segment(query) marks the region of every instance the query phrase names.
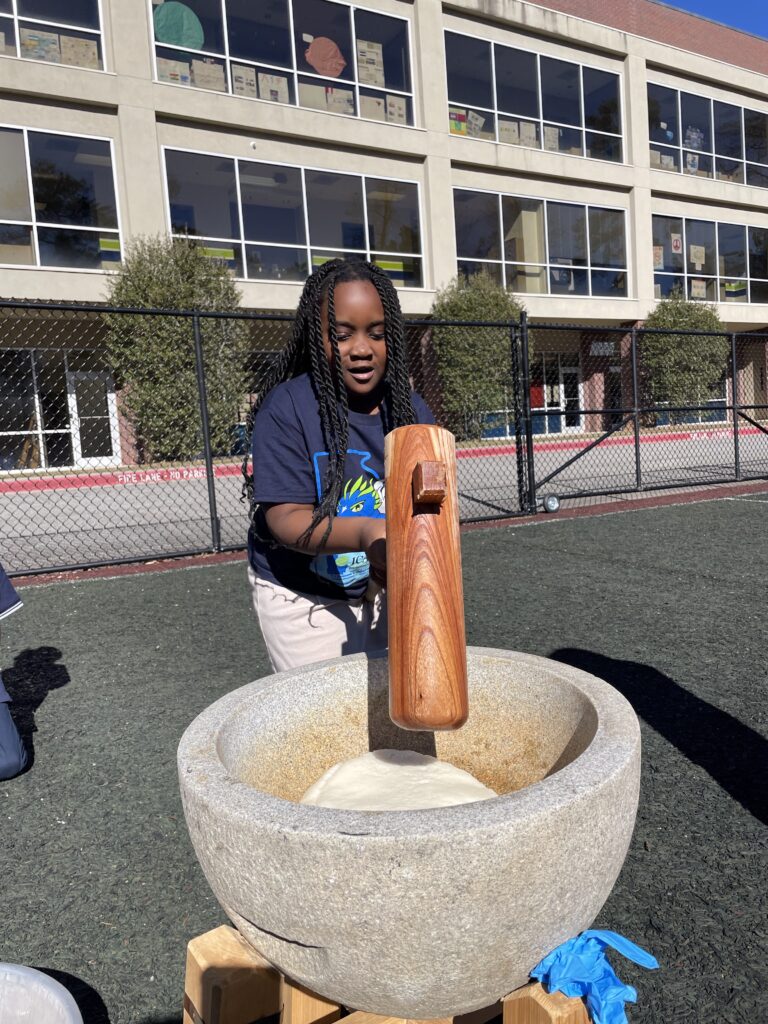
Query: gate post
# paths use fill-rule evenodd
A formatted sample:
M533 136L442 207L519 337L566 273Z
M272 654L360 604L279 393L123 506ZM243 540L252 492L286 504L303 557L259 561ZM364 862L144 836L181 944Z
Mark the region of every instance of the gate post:
M643 487L642 480L642 472L640 452L639 394L637 348L637 329L635 325L631 329L631 355L633 398L633 415L635 462L636 490L641 491Z
M735 480L741 480L740 459L740 452L739 429L738 377L736 333L732 331L731 336L731 364L732 404L733 426Z
M203 439L204 457L205 461L212 543L212 550L218 553L222 550L219 518L217 512L214 471L211 444L204 362L199 312L195 311L192 318L193 325L194 345L200 408L200 417Z
M529 344L527 311L523 310L520 315L520 337L522 362L523 414L526 444L526 458L528 481L526 500L524 510L530 514L536 514L536 490L530 397Z
M526 511L528 504L528 495L526 483L526 466L524 450L524 435L520 356L519 343L519 326L516 322L510 321L510 361L512 380L512 394L515 437L515 453L517 473L518 504L521 513Z

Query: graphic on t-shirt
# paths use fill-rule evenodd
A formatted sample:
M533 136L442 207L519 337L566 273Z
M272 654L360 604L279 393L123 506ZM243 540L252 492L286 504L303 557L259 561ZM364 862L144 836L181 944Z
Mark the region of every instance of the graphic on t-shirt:
M371 453L367 451L348 449L345 468L348 472L353 466L355 474L346 480L337 507L336 515L340 517L364 517L383 518L385 514L385 501L384 482L369 464ZM311 568L318 576L339 586L348 587L369 576L369 562L364 552L351 552L337 555L318 555L312 561ZM313 456L318 500L322 495L322 483L328 463L328 452L316 452Z

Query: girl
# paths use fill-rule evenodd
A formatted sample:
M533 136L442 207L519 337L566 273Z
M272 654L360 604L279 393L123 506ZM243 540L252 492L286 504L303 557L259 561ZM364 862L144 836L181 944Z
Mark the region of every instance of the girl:
M10 714L9 703L11 699L0 678L0 780L9 779L21 772L27 764L27 751ZM1 564L0 567L0 621L22 607L22 602Z
M387 648L387 624L381 588L386 567L383 435L400 425L435 422L423 400L410 390L402 317L396 292L387 275L372 263L332 260L308 277L297 309L292 338L277 361L251 411L253 476L245 480L252 506L248 573L254 607L275 672L345 654Z

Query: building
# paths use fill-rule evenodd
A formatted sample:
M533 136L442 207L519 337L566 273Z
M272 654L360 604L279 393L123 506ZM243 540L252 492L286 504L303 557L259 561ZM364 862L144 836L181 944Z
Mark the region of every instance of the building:
M103 302L105 278L132 237L164 231L195 236L211 255L226 260L240 282L245 307L291 311L308 270L334 253L358 253L379 261L397 282L406 314L427 314L436 290L456 275L484 268L522 297L534 322L635 325L677 284L692 298L716 302L728 328L750 333L768 325L768 42L649 0L451 0L380 0L376 5L335 0L123 0L0 0L0 296L44 300ZM90 419L100 459L120 460L109 369L77 369L77 353L53 367L32 333L21 330L0 347L0 469L15 469L28 422L1 393L25 388L44 450L41 380L62 391L52 429L72 436L59 464L89 464L76 428L78 380L96 397ZM542 433L585 429L585 420L566 416L568 402L601 401L621 386L610 350L589 350L598 362L586 379L584 338L577 331L541 346L532 393ZM754 404L766 403L766 349L758 340L744 358Z

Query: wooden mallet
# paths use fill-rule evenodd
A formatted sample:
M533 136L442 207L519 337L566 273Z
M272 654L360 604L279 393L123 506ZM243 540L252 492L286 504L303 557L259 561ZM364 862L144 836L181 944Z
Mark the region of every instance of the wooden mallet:
M451 730L463 726L468 714L467 669L459 527L455 440L451 432L430 424L399 427L385 437L386 516L387 520L387 582L390 716L395 724L407 730Z

